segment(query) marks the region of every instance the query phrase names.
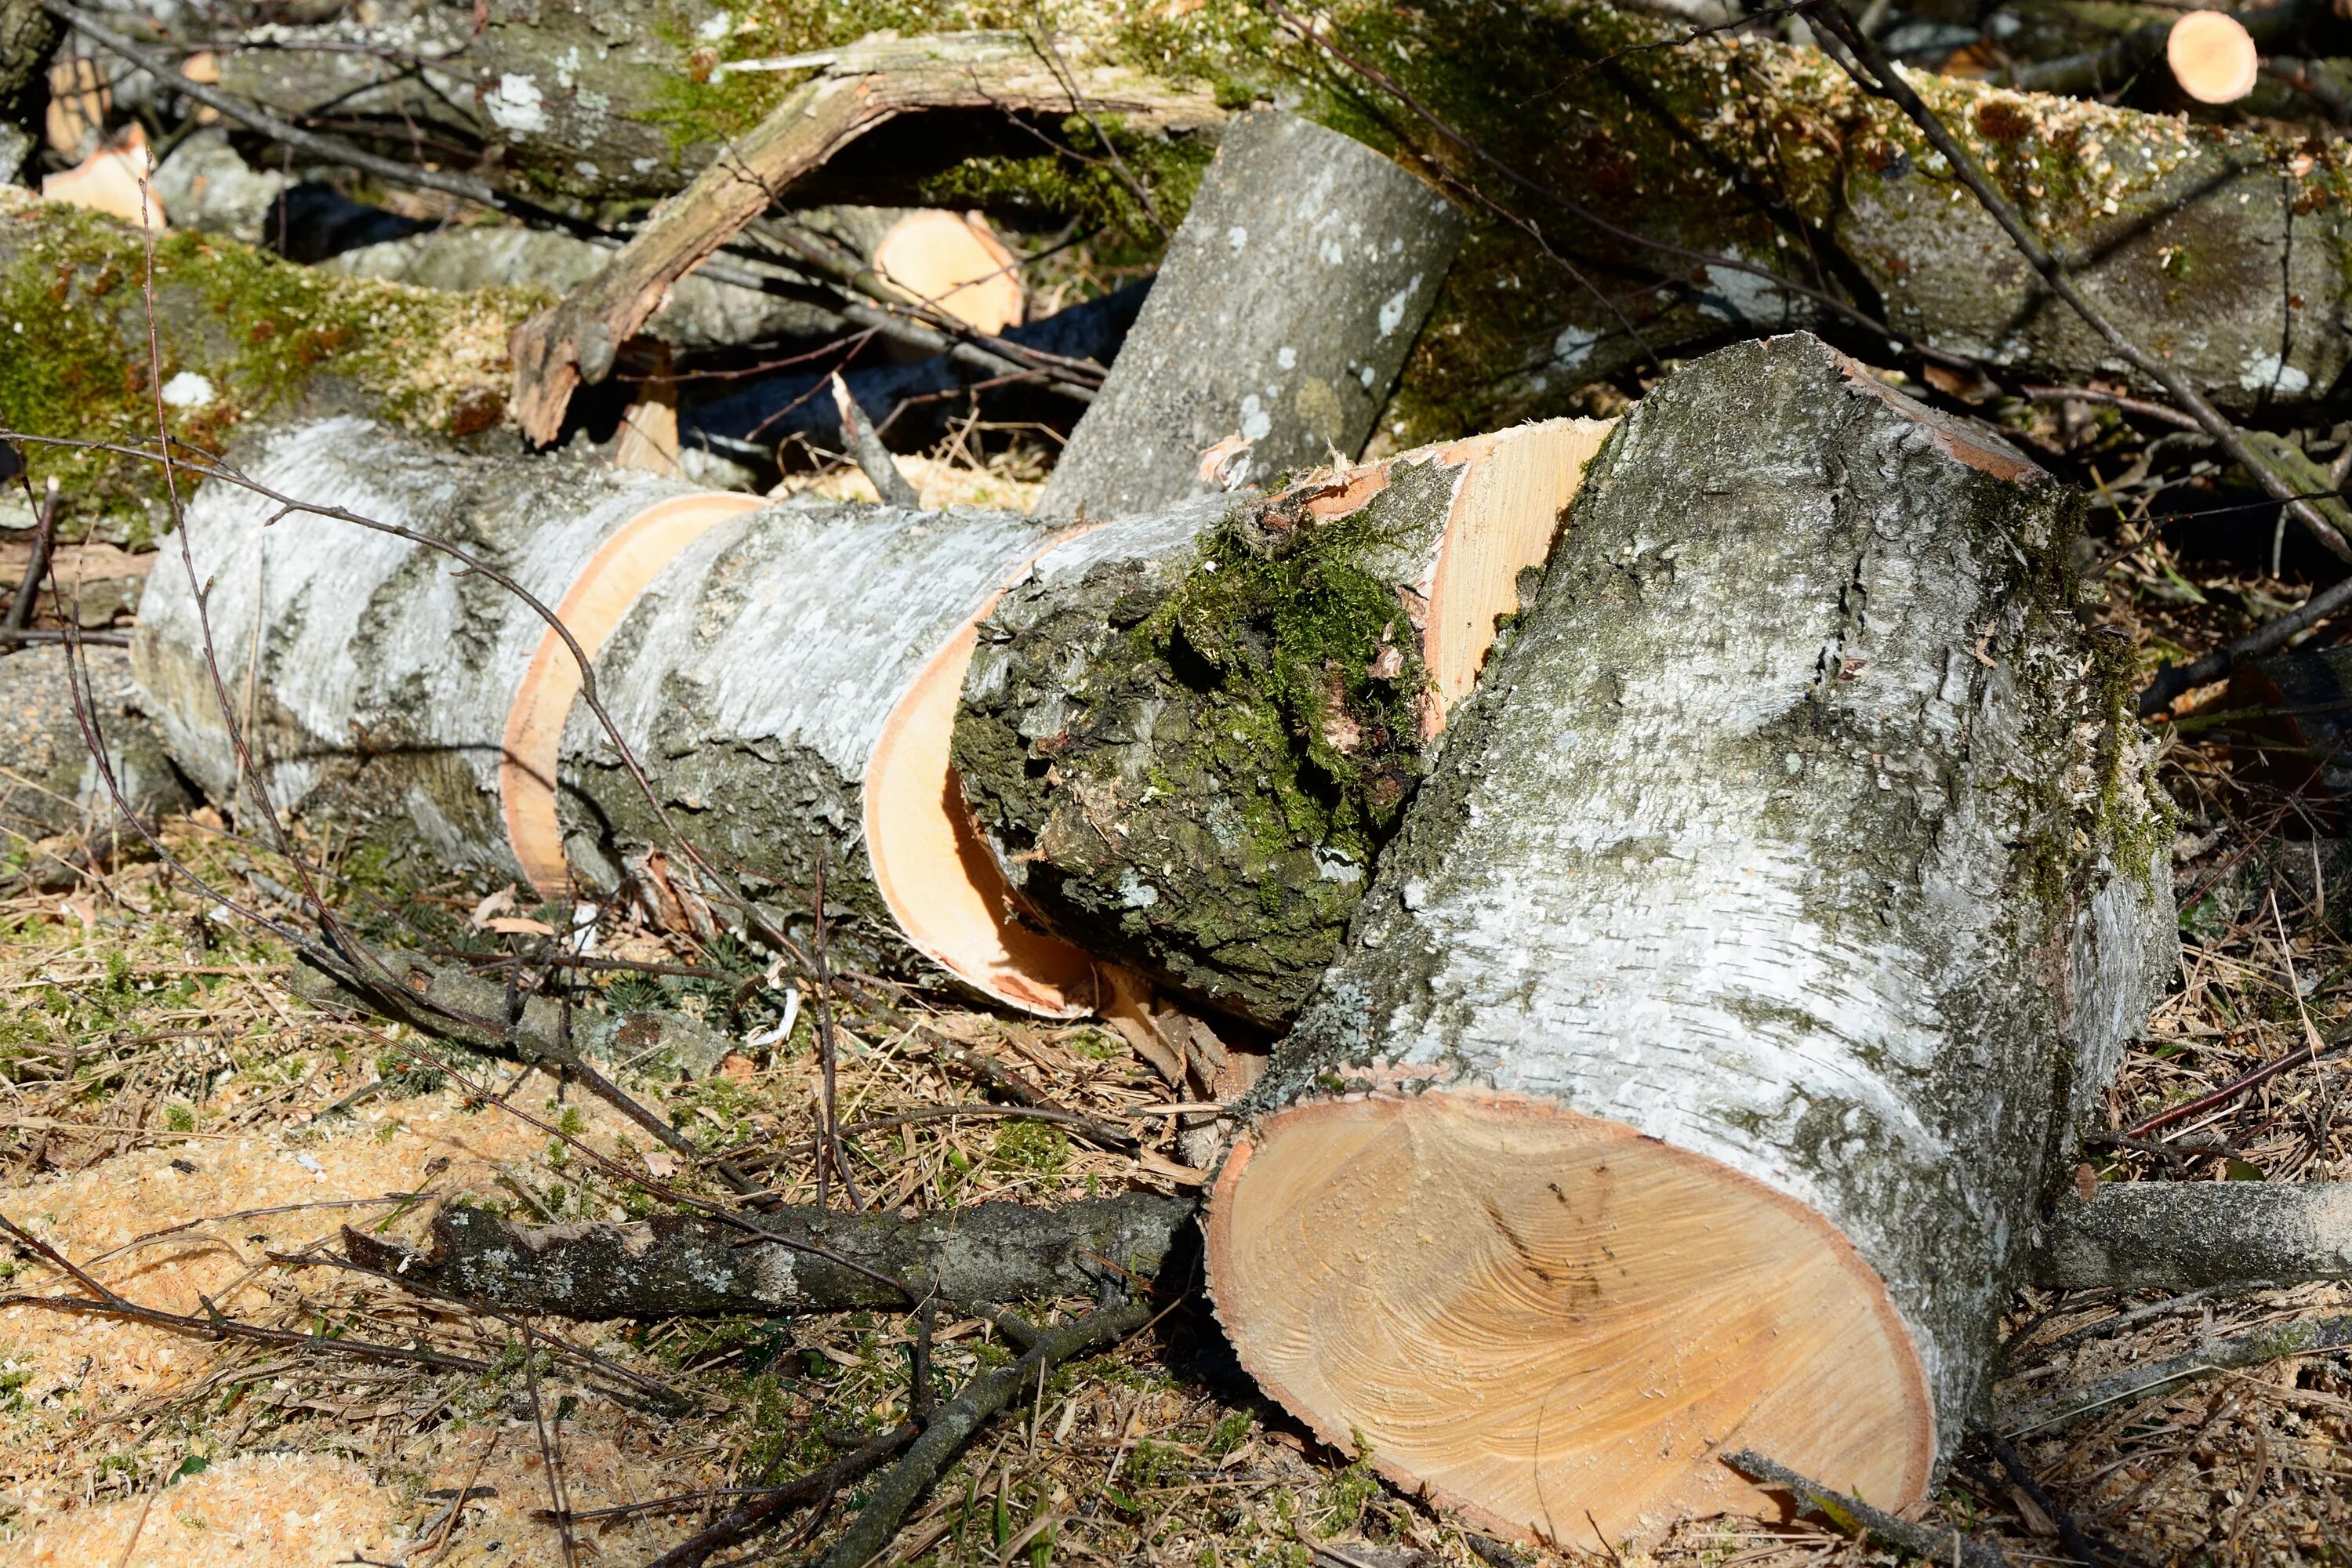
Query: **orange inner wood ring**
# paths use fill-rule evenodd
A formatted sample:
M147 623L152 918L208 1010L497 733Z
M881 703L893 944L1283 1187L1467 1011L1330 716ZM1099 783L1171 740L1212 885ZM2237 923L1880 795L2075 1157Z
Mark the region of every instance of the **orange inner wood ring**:
M546 898L562 895L571 882L557 806L556 786L562 734L572 704L583 688L581 665L554 627L543 634L512 700L505 724L499 779L502 816L510 846L530 883ZM597 548L556 607L556 616L589 659L593 659L646 586L680 551L717 523L769 504L758 496L722 492L677 497L656 504L629 520Z

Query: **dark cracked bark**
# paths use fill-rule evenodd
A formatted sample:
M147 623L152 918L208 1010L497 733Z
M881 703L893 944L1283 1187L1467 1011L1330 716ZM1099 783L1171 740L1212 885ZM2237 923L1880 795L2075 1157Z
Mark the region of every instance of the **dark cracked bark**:
M345 1250L353 1261L448 1294L481 1298L504 1310L590 1319L740 1313L764 1316L905 1306L931 1294L961 1307L1149 1286L1192 1219L1192 1199L1137 1193L1045 1208L992 1202L908 1218L803 1209L774 1210L748 1219L772 1240L712 1219L679 1216L621 1225L520 1226L469 1205L454 1205L435 1216L431 1251L419 1256L345 1229Z
M1273 1026L1294 1016L1334 955L1379 850L1394 829L1449 705L1467 693L1498 618L1518 610L1514 574L1547 559L1563 507L1605 426L1557 420L1304 479L1270 500L1237 500L1223 510L1114 522L1046 553L985 622L965 684L951 752L968 801L1008 881L1038 918L1079 946L1228 1013Z

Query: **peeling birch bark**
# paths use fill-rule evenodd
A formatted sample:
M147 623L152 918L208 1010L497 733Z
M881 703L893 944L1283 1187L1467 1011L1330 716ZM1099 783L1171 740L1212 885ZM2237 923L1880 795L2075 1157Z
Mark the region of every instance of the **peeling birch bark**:
M1540 595L1453 725L1314 1005L1277 1053L1244 1136L1214 1183L1207 1230L1214 1302L1245 1368L1329 1442L1369 1444L1374 1465L1498 1531L1564 1541L1591 1515L1612 1541L1687 1512L1772 1506L1714 1458L1729 1443L1896 1508L1920 1497L1985 1399L1998 1311L2074 1138L2174 963L2167 826L2145 784L2126 670L2076 620L2066 552L2077 504L2011 448L1908 402L1805 334L1726 349L1668 378L1625 419L1594 464Z

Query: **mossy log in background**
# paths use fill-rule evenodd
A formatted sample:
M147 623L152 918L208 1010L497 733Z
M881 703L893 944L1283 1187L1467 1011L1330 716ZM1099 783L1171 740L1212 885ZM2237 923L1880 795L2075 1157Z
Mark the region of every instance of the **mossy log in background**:
M2153 798L2119 661L2078 618L2070 552L2080 502L2004 445L1905 400L1814 339L1801 333L1725 350L1674 374L1629 414L1594 463L1538 599L1452 726L1314 1005L1279 1048L1213 1195L1207 1231L1214 1303L1245 1367L1330 1442L1360 1442L1401 1485L1454 1499L1498 1528L1563 1541L1592 1514L1607 1540L1687 1512L1771 1508L1717 1460L1727 1434L1832 1486L1900 1508L1921 1497L1986 1402L2002 1310L2041 1206L2071 1174L2073 1142L2176 965L2168 812Z
M152 310L171 433L200 448L216 449L249 419L359 412L405 428L462 437L499 429L505 416L506 336L535 296L502 289L450 294L305 269L226 237L173 233L154 247ZM147 252L142 234L115 221L0 185L0 430L71 440L152 445L156 422L155 389L150 376ZM34 473L61 480L60 531L145 544L171 526L159 470L138 458L38 446L27 453Z
M1082 34L1107 57L1172 80L1205 81L1234 106L1272 98L1404 159L1423 158L1518 211L1617 308L1604 307L1521 228L1486 215L1475 226L1388 417L1406 445L1572 408L1578 388L1660 354L1792 324L1812 324L1877 353L1876 336L1754 271L1638 246L1589 220L1797 279L1944 352L1983 358L2022 377L2069 384L2118 372L2105 346L2047 292L1914 128L1814 50L1721 36L1686 42L1676 26L1594 4L1498 8L1454 0L1402 10L1355 2L1322 12L1330 34L1525 180L1507 180L1322 51L1285 33L1250 0L1211 0L1189 10L1137 3L1002 17L987 5L945 3L838 7L778 0L745 10L707 41L696 34L718 11L684 5L614 43L569 13L492 9L481 77L465 89L520 123L532 114L504 107L505 74L527 58L547 130L506 132L499 143L533 177L658 195L700 167L698 151L748 127L799 78L793 73L715 71L725 61L841 44L878 25L911 31L1042 21ZM2327 396L2352 353L2341 324L2352 301L2351 171L2335 144L1949 80L1922 78L1922 89L2126 331L2232 410ZM1034 215L1119 210L1142 240L1159 232L1099 160L958 146L913 133L870 150L938 198ZM1121 145L1167 224L1181 212L1202 153L1146 137ZM627 58L665 88L625 91L556 65L576 46L599 72ZM252 70L381 70L356 57L254 50ZM556 153L608 134L646 138L649 150L622 161ZM351 85L341 78L276 96L280 107L323 100ZM1065 133L1084 153L1092 132L1077 123Z

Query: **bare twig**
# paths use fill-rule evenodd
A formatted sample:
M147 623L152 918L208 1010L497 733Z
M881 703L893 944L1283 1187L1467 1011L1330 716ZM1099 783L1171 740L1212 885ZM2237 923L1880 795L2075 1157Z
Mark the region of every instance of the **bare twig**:
M1743 1448L1721 1457L1724 1464L1747 1478L1789 1493L1800 1510L1825 1518L1841 1530L1856 1535L1866 1530L1910 1554L1930 1563L1960 1564L1967 1568L2008 1568L2007 1559L1996 1544L1970 1541L1959 1532L1916 1523L1828 1488L1754 1450Z
M2058 1395L2005 1415L2001 1428L2013 1436L2048 1430L2114 1404L2147 1398L2215 1373L2260 1364L2290 1356L2315 1354L2352 1347L2352 1317L2333 1317L2271 1324L2160 1362L2140 1364L2080 1390Z
M981 1425L1025 1391L1045 1371L1065 1361L1126 1338L1151 1321L1155 1313L1148 1302L1100 1310L1076 1322L1044 1331L1012 1364L974 1378L956 1396L939 1408L908 1453L874 1488L866 1506L821 1559L816 1568L862 1568L888 1542L907 1511Z
M836 370L830 378L830 386L845 448L872 484L883 504L911 510L921 507L919 493L901 471Z

